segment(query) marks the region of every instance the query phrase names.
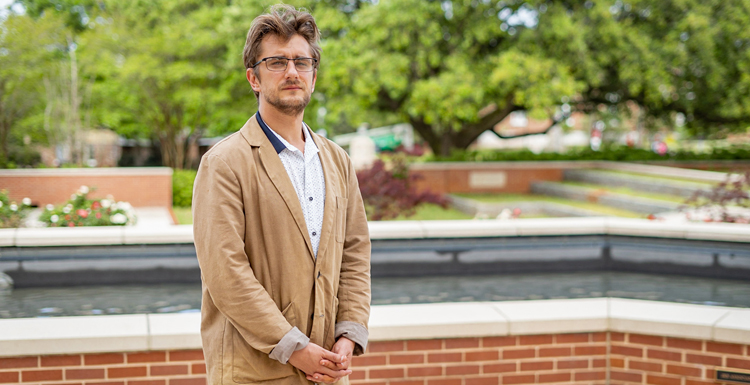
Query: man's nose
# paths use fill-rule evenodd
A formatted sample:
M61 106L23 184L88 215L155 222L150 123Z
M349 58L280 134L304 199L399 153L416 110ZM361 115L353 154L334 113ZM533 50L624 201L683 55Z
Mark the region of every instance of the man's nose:
M296 68L295 62L291 60L289 60L287 64L287 67L285 72L288 77L295 77L299 76L298 72Z

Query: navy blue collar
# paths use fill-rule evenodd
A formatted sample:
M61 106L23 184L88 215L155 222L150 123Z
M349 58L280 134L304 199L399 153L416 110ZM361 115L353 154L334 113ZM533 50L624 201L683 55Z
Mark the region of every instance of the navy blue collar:
M283 151L286 147L276 136L263 120L259 111L256 114L256 118L261 128L271 143L278 154Z

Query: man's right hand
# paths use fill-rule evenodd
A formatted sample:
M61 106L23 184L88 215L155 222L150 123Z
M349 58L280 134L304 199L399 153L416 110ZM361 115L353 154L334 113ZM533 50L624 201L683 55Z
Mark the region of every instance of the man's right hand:
M352 373L351 369L341 370L333 370L321 364L324 359L336 363L341 363L345 361L345 356L333 353L311 342L304 348L293 352L288 361L292 365L300 370L309 376L316 375L320 377L320 382L334 382L343 377Z

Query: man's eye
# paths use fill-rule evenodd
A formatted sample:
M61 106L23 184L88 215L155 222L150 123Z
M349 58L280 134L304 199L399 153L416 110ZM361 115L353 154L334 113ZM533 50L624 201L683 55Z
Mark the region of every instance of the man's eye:
M268 60L267 63L269 66L276 67L284 67L286 64L286 60L278 59L270 59L272 60Z

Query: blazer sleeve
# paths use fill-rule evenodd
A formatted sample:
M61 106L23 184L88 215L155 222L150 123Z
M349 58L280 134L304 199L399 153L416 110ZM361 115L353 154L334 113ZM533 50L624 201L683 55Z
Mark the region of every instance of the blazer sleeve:
M194 240L203 282L214 304L239 332L244 340L253 348L268 354L293 327L284 317L268 293L256 278L245 251L245 221L243 197L247 192L242 190L239 181L231 167L218 155L209 154L202 159L194 185L193 200Z
M371 295L370 257L371 251L371 244L364 205L359 188L355 170L351 161L347 158L348 162L347 175L347 204L345 220L345 234L338 294L339 306L337 314L335 334L337 338L344 336L356 343L354 355L363 354L367 345Z

